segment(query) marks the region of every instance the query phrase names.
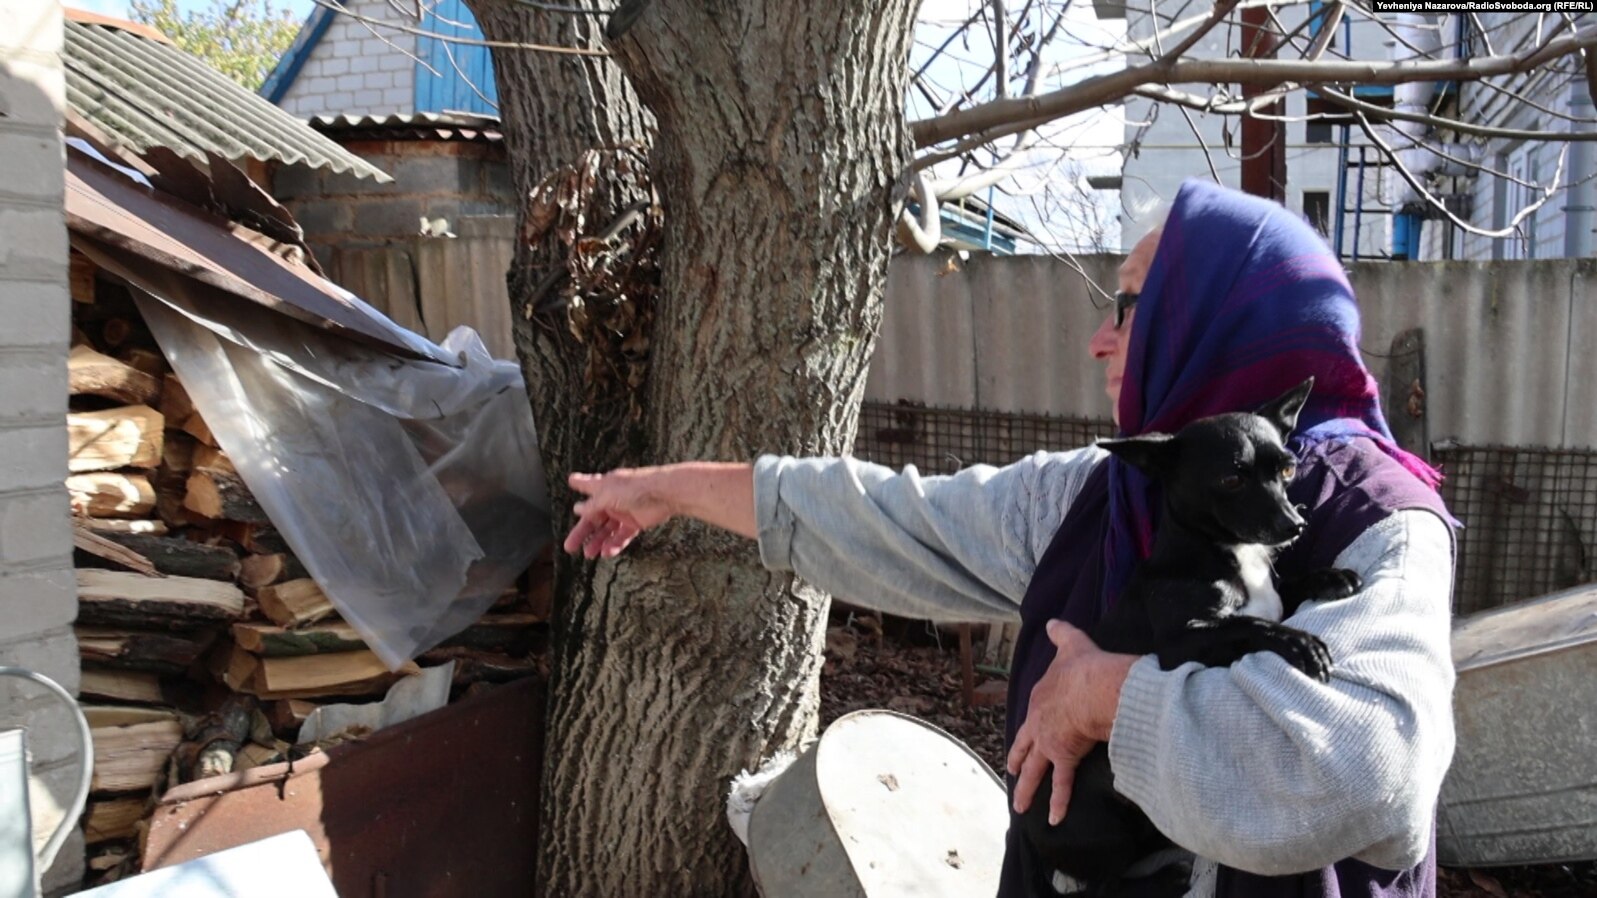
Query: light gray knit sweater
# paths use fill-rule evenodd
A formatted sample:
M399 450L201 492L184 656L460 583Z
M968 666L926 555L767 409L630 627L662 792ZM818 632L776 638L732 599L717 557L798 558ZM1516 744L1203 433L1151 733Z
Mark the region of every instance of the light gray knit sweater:
M1192 663L1167 673L1149 656L1134 665L1123 689L1109 746L1117 790L1137 802L1163 832L1201 857L1193 894L1211 894L1213 863L1267 875L1305 872L1351 856L1384 869L1405 869L1421 861L1428 847L1435 804L1454 746L1450 644L1451 537L1445 523L1427 511L1401 511L1368 528L1335 562L1360 574L1365 587L1350 599L1304 605L1290 622L1323 638L1336 664L1329 684L1312 681L1269 652L1254 654L1227 668L1206 669ZM921 477L912 466L899 471L850 459L760 458L754 467L761 559L771 569L792 571L835 595L891 613L936 620L1013 621L1032 573L1103 450L1092 447L1067 453L1038 453L1002 469L979 465L949 476Z

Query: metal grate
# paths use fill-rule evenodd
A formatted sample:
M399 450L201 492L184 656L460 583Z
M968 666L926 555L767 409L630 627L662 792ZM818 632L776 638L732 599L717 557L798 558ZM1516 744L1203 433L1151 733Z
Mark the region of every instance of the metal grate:
M950 474L972 464L1006 465L1039 450L1066 450L1084 446L1098 438L1116 435L1112 420L962 409L934 408L914 404L865 401L862 406L854 454L861 459L896 468L913 463L922 474Z
M1588 543L1597 532L1597 450L1526 447L1466 446L1451 443L1434 445L1431 459L1446 475L1441 492L1454 516L1465 525L1459 533L1454 605L1457 613L1464 614L1505 605L1593 581Z

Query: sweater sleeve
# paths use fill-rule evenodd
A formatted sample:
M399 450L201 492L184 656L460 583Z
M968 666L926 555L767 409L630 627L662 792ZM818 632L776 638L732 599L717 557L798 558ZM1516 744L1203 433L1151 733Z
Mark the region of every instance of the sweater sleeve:
M1001 468L977 465L948 476L923 476L911 465L900 471L850 458L759 457L755 465L755 498L760 558L769 569L792 571L817 586L848 601L899 615L936 620L1005 621L1013 619L1041 554L1103 450L1089 447L1068 453L1038 453Z
M1163 672L1152 657L1139 660L1125 683L1109 745L1116 788L1143 808L1162 832L1202 857L1260 875L1285 875L1315 869L1352 857L1384 869L1403 870L1421 861L1428 849L1436 802L1454 748L1450 638L1451 535L1441 520L1427 511L1398 511L1370 527L1343 551L1336 564L1362 575L1364 589L1345 600L1306 604L1289 622L1324 639L1334 659L1331 681L1322 685L1300 674L1273 653L1255 653L1224 669L1189 665Z

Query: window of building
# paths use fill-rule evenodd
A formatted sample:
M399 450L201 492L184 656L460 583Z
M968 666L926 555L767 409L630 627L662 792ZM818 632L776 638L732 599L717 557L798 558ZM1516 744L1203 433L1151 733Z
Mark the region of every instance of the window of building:
M1307 191L1302 192L1302 208L1305 219L1323 236L1329 238L1330 234L1330 191Z

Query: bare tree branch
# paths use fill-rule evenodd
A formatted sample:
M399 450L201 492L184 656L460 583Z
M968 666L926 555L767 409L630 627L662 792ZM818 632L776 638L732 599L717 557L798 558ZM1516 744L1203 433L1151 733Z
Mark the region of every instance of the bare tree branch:
M1445 203L1431 193L1424 185L1403 163L1398 155L1379 135L1361 111L1356 117L1364 134L1391 161L1401 177L1430 206L1440 211L1456 226L1470 233L1489 238L1501 238L1513 234L1522 222L1548 202L1557 191L1557 186L1561 180L1568 151L1568 146L1561 149L1556 170L1549 187L1541 189L1541 197L1520 210L1504 228L1495 231L1481 228L1464 221L1446 207Z
M1597 26L1588 26L1573 34L1561 36L1530 53L1456 60L1356 61L1344 62L1256 59L1187 60L1158 61L1086 79L1061 90L1031 98L1003 100L911 124L911 133L916 146L924 147L967 135L980 135L991 140L1120 99L1145 84L1220 83L1275 85L1285 82L1324 84L1394 84L1433 80L1473 81L1496 75L1532 70L1550 60L1597 46Z
M583 48L512 42L492 41L438 33L433 31L375 18L356 13L336 0L312 0L315 4L371 26L385 28L462 45L524 50L566 55L606 57L610 54L606 51Z

